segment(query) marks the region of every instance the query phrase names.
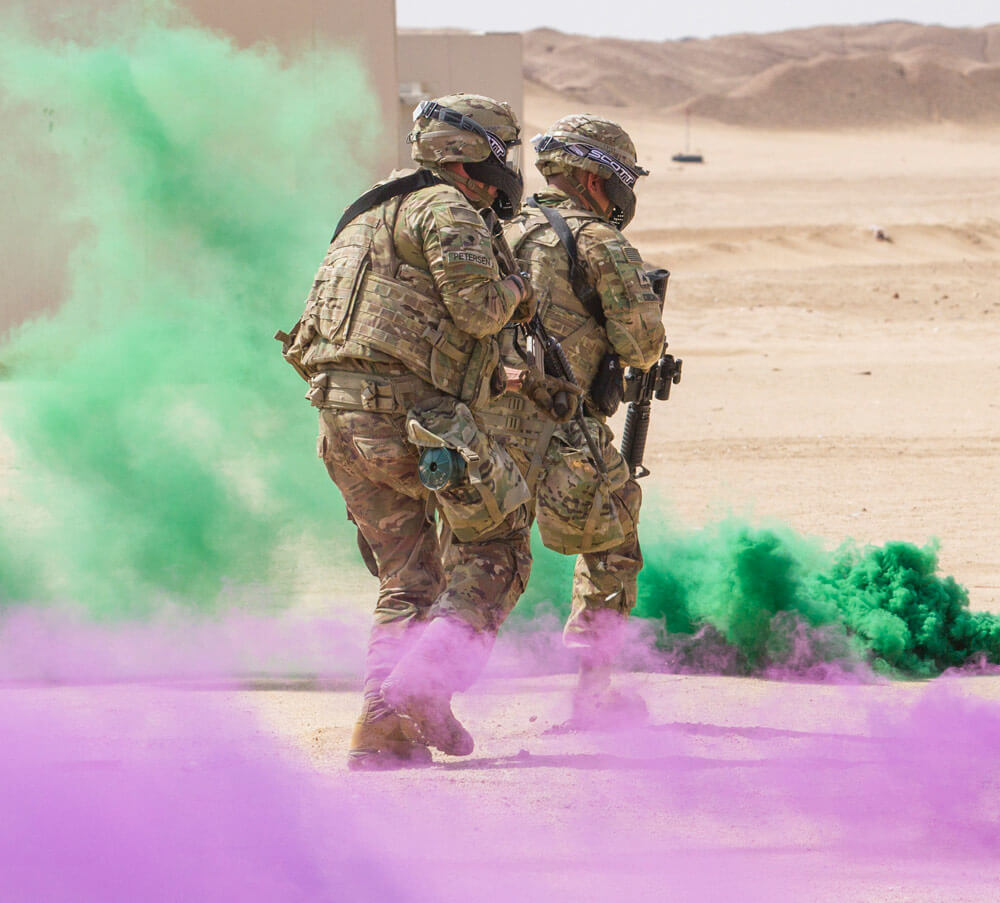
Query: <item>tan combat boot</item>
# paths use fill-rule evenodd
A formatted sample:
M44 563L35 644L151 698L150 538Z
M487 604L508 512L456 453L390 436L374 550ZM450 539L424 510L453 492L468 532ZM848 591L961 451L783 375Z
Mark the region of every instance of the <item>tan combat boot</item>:
M474 749L473 737L456 718L450 707L451 694L413 692L404 684L391 684L388 680L385 686L386 698L391 701L392 708L401 718L402 723L411 722L426 743L449 755L462 756L471 754Z
M381 770L432 765L432 757L427 745L419 739L412 725L408 725L385 704L380 695L366 694L362 712L353 728L348 755L348 769L353 770Z
M460 756L472 754L475 740L457 719L451 709L452 690L461 680L456 677L457 669L468 666L467 660L478 666L482 653L481 644L468 628L442 617L431 621L416 644L402 658L382 685L382 697L392 710L415 726L426 743L450 755Z
M579 729L616 730L639 726L645 723L648 717L648 710L645 702L639 694L633 691L611 688L612 665L606 658L591 657L585 652L581 657L578 683L572 699L572 712L569 725Z

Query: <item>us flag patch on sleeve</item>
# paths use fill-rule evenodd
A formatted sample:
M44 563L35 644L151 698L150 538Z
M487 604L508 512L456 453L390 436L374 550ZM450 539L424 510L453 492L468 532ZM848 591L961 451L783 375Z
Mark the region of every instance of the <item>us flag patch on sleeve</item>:
M625 246L623 250L626 260L632 263L638 264L642 263L642 259L640 253L634 248L630 246Z

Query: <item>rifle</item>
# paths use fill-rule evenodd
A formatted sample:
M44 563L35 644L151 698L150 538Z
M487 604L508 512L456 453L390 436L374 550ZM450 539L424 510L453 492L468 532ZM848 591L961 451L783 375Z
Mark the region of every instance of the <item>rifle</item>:
M514 346L529 367L537 366L535 355L526 342L523 346L518 340L518 335L535 340L542 350L544 374L579 385L563 349L558 341L550 335L537 312L528 322L514 327ZM516 260L503 232L501 223L491 209L483 212L484 218L491 231L493 249L503 276L519 272ZM586 424L581 396L575 411L574 418L584 437L594 465L602 477L608 476L603 456ZM553 400L556 409L560 404L567 406L571 403L561 391Z
M650 472L643 464L651 413L651 402L654 397L658 400L669 400L671 385L680 383L683 361L666 352L667 343L665 340L659 361L647 371L640 371L630 366L625 373L624 399L628 402L620 452L628 464L632 479L638 479L648 476Z
M549 334L537 313L528 323L517 328L536 339L543 351L544 370L546 374L566 381L578 385L570 364L560 343ZM602 477L607 477L607 469L602 455L593 436L587 426L583 409L582 395L576 406L574 418L586 441L593 463ZM554 407L558 405L560 397L563 393L558 393L554 400ZM533 362L525 358L529 365ZM569 404L567 399L562 403Z

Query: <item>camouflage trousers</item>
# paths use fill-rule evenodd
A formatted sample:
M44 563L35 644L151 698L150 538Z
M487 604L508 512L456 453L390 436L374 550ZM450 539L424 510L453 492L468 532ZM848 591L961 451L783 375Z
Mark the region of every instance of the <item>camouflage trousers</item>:
M564 644L572 648L604 647L610 656L617 651L624 621L637 603L637 580L643 564L637 529L641 502L641 488L634 479L630 479L614 494L620 506L626 513L631 527L620 545L603 551L580 553L574 571L571 612L564 627Z
M502 523L470 542L460 542L444 531L443 551L427 490L417 478L418 448L406 439L404 415L335 409L320 410L319 454L343 496L347 510L373 555L379 586L365 668L365 692L376 691L430 619L445 616L459 620L490 640L522 593L530 571L530 513L525 505L512 512ZM476 678L478 668L465 663L448 676L449 663L441 662L442 672L456 690L464 689ZM484 642L482 667L491 645Z

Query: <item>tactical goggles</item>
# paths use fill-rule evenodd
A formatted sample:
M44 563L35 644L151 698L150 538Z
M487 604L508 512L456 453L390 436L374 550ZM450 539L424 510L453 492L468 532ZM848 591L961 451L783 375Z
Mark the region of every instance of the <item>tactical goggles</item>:
M435 101L422 101L413 112L414 123L421 117L439 121L461 130L470 131L483 137L489 145L492 153L502 165L516 172L519 168L519 150L513 150L521 143L519 138L506 142L485 128L469 116L442 105ZM513 149L512 157L508 161L508 155Z
M540 134L531 139L535 150L538 154L551 150L562 150L580 158L592 160L609 168L626 187L633 190L639 177L649 175L649 171L636 164L634 168L624 164L611 155L592 145L576 141L566 142L552 136Z

